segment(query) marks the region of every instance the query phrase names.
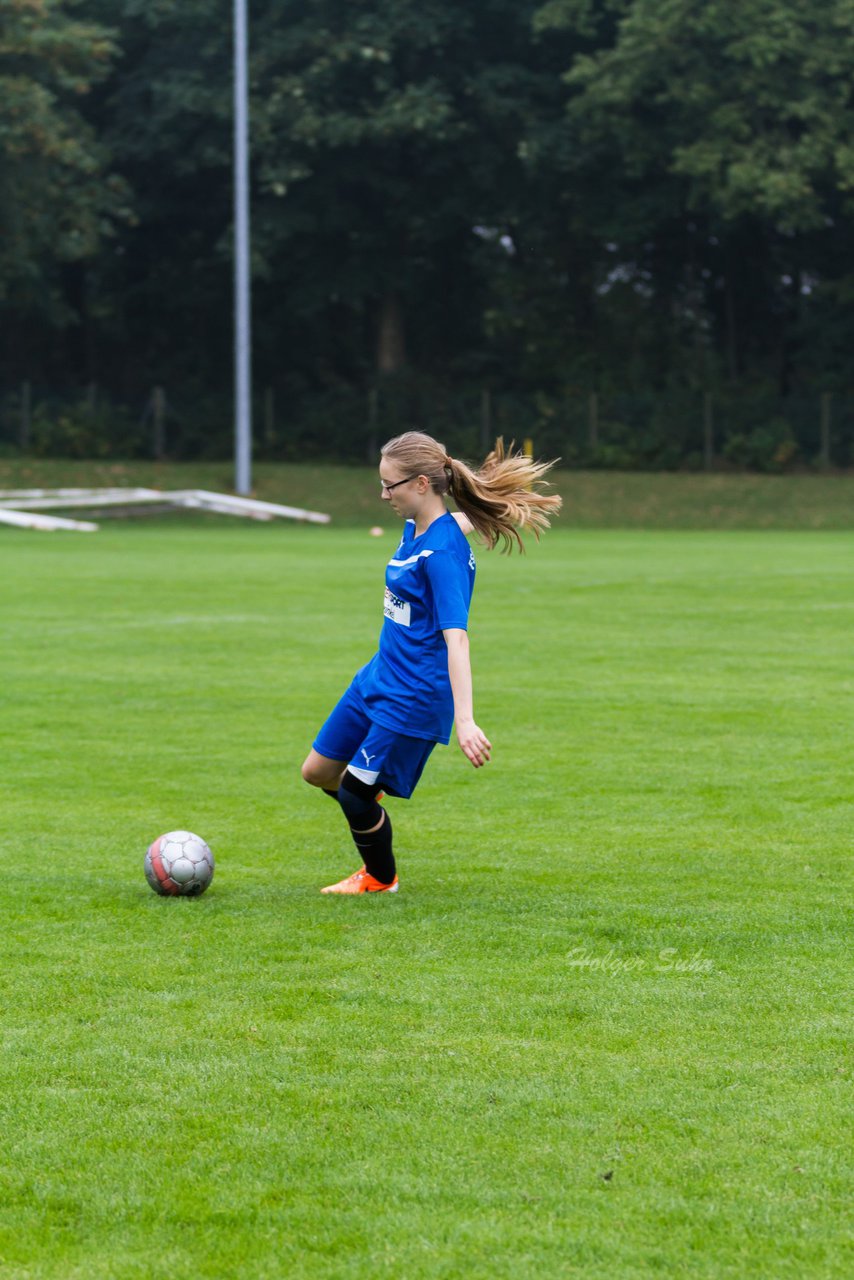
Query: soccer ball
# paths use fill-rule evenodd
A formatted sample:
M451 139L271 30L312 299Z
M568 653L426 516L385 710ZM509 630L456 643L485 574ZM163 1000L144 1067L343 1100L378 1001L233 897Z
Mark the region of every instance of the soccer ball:
M150 886L156 893L166 896L198 896L204 892L212 880L214 869L214 857L208 845L198 836L188 831L172 831L161 836L151 844L146 853L144 864L145 876Z

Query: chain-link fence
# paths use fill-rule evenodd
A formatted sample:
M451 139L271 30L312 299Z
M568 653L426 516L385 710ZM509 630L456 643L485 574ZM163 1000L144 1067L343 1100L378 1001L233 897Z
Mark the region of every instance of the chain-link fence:
M739 469L771 471L854 467L854 394L817 389L784 397L743 391L611 393L576 390L564 393L513 393L482 386L459 388L403 378L388 379L365 390L344 386L315 390L278 386L257 387L254 399L254 451L262 459L375 462L381 442L407 429L421 429L442 440L451 452L476 460L482 457L499 434L520 444L529 439L537 456L559 457L569 467L664 470ZM230 457L233 447L233 417L230 396L184 388L153 387L134 398L118 399L96 385L60 391L25 382L0 394L0 453L48 457L213 459Z

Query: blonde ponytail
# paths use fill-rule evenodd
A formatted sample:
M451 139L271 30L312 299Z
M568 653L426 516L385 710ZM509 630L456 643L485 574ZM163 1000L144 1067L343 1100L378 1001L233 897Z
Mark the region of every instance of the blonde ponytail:
M449 456L442 445L424 433L408 432L386 443L381 452L383 456L394 459L407 471L427 476L435 493L451 493L460 511L467 516L485 545L492 549L501 541L503 552L511 552L514 546L525 551L519 530L532 532L537 539L550 524L549 516L560 509L563 500L557 495L547 495L536 491L536 486L549 483L543 479L555 463L535 462L520 452L505 452L503 439L499 438L479 470L475 471L466 464Z

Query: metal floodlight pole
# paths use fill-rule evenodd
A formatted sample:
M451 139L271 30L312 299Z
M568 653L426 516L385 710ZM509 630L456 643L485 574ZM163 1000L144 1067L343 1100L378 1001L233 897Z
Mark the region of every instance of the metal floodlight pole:
M235 488L238 494L245 495L251 493L251 450L252 446L250 276L248 101L247 48L247 23L246 0L234 0L234 177L235 333Z

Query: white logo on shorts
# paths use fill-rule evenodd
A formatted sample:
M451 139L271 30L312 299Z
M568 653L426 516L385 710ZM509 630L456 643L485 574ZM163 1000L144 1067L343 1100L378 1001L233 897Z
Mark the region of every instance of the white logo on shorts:
M369 767L372 759L375 758L375 754L370 756L366 753L365 749L361 749L361 753L364 757L366 761L366 765Z

